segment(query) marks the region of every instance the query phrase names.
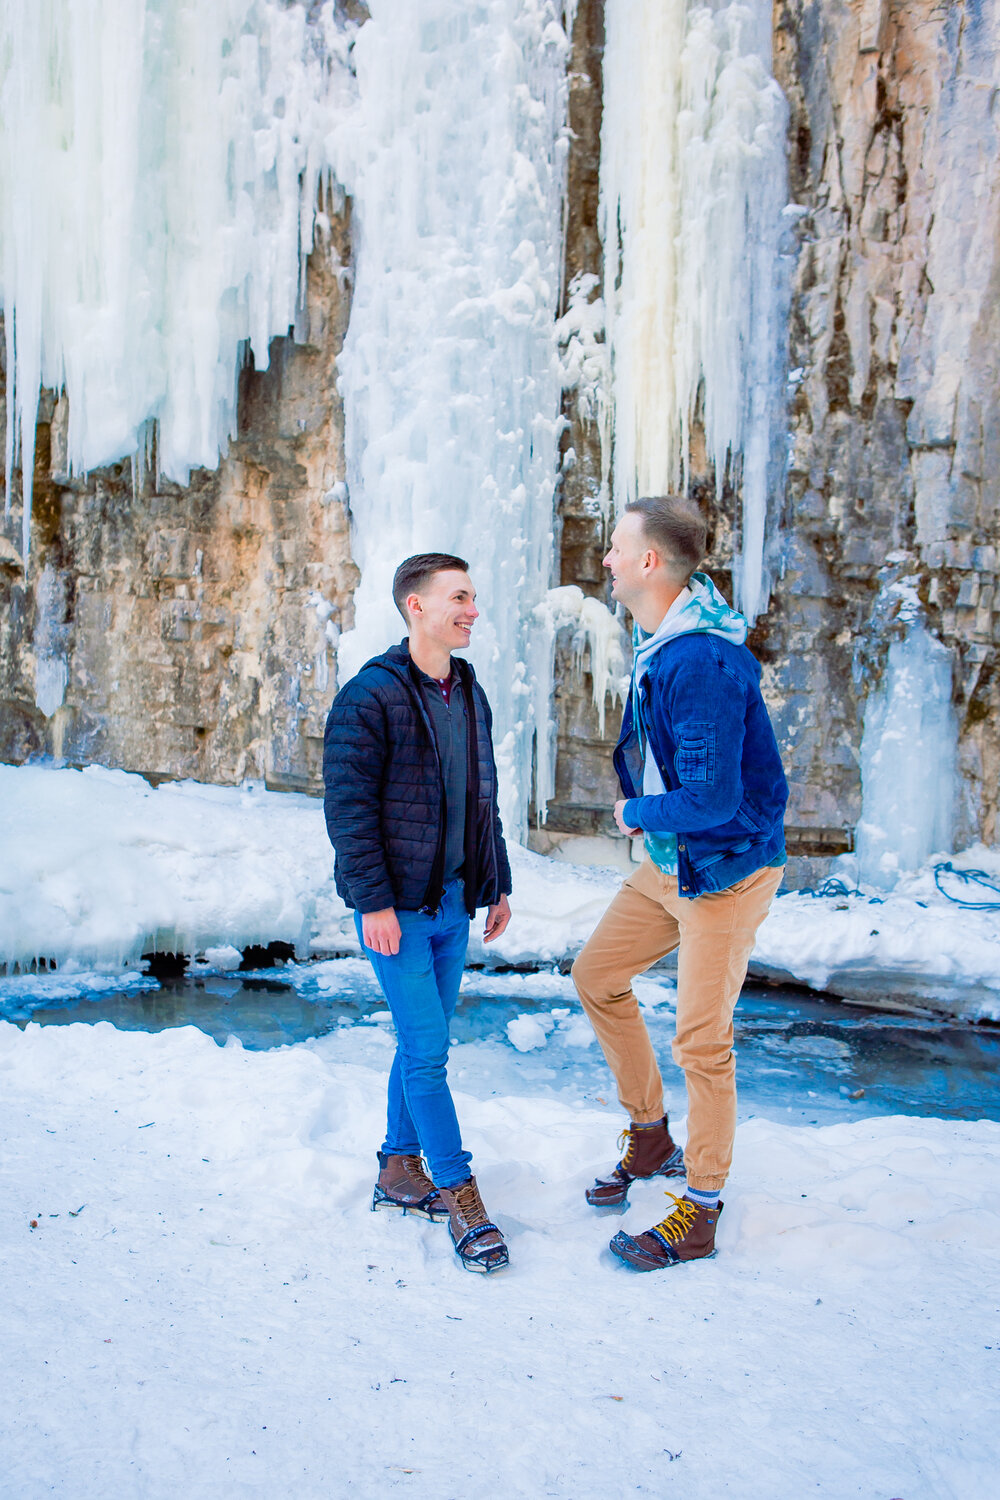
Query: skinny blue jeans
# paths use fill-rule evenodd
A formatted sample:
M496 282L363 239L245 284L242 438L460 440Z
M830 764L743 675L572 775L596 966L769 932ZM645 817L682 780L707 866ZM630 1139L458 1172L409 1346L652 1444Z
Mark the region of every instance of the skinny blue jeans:
M463 882L457 879L446 886L439 911L432 916L421 912L396 910L402 934L397 955L381 955L363 945L361 914L355 912L355 926L395 1022L397 1045L388 1083L387 1133L382 1149L385 1154L424 1154L435 1185L450 1188L470 1178L472 1155L463 1149L458 1121L447 1079L450 1024L457 1002L469 936L469 917L464 905Z

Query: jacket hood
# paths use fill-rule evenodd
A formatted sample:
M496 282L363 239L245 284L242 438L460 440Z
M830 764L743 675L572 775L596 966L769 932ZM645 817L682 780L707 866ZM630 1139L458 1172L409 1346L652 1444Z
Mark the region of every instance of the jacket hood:
M636 625L633 630L634 668L636 684L640 681L657 651L670 640L690 633L708 633L719 636L736 645L744 645L748 631L747 620L729 606L707 575L696 571L691 577L685 591L670 609L654 632L646 633Z

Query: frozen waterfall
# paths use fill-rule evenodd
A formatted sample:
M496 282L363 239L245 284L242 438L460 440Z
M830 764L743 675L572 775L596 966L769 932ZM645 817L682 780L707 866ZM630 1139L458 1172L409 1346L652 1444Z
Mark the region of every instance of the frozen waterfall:
M882 678L867 700L861 749L862 813L857 826L857 855L860 882L876 889L891 891L900 875L917 870L934 855L951 853L954 832L958 728L952 702L952 657L946 648L928 632L915 590L904 583L894 585L901 604L897 614L905 634L890 644Z
M563 7L548 0L494 0L472 6L464 0L369 0L371 18L358 30L352 56L357 76L357 105L334 139L334 173L352 196L356 275L348 334L340 361L354 556L362 576L355 598L355 628L341 637L338 659L341 682L404 632L391 598L391 575L405 555L435 549L467 558L482 610L471 654L495 712L505 826L522 832L531 789L537 677L550 692L551 640L532 615L551 583L554 497L560 427L561 373L555 327L560 284L567 82ZM546 723L538 737L539 784L550 786L551 737Z
M308 7L269 0L6 0L0 10L0 291L7 349L7 506L12 472L20 456L24 488L24 549L28 547L36 412L40 385L67 393L69 410L68 459L78 475L146 449L148 419L157 420L157 462L164 475L184 484L193 466L215 467L235 429L237 378L247 341L259 368L267 367L269 340L295 324L332 110L345 71L337 60L345 35L335 23L333 2Z
M618 507L637 494L657 494L687 483L692 420L699 415L720 494L727 472L742 483L741 535L733 569L736 603L752 620L767 607L769 585L765 536L769 497L781 484L789 265L780 252L786 226L786 101L771 74L771 1L607 0L601 171L601 229L605 250L605 301L615 412L613 488Z

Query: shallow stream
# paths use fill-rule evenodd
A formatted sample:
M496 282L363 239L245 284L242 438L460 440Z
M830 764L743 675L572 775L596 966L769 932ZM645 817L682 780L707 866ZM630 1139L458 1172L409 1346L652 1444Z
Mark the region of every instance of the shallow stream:
M757 1114L795 1124L828 1123L875 1114L911 1114L956 1119L1000 1118L1000 1030L872 1011L792 989L774 989L746 986L735 1016L741 1118ZM78 997L20 1012L9 994L0 1000L0 1018L45 1025L108 1021L118 1028L154 1031L193 1024L223 1044L232 1037L250 1050L311 1041L329 1057L387 1069L394 1038L383 1000L365 963L349 959L340 964L295 969L293 985L281 970L167 980L157 989ZM609 1072L573 997L571 982L557 975L489 974L468 972L453 1026L451 1077L456 1087L480 1094L553 1094L616 1107ZM674 1110L684 1111L683 1084L669 1057L673 1027L672 986L645 979L640 997ZM519 1051L511 1036L523 1045L534 1037L538 1044Z

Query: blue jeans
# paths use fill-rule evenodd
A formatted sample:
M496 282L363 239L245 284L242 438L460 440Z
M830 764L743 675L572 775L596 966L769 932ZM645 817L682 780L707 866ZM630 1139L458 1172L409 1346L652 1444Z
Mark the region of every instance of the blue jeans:
M397 955L381 955L363 946L361 914L355 912L355 925L364 950L371 963L395 1023L397 1047L388 1082L387 1135L382 1149L385 1154L416 1154L422 1149L435 1185L450 1188L470 1177L472 1155L463 1149L457 1117L447 1080L450 1024L457 1002L469 935L469 918L464 903L462 880L455 880L446 886L439 911L433 916L421 912L397 910L402 935Z

